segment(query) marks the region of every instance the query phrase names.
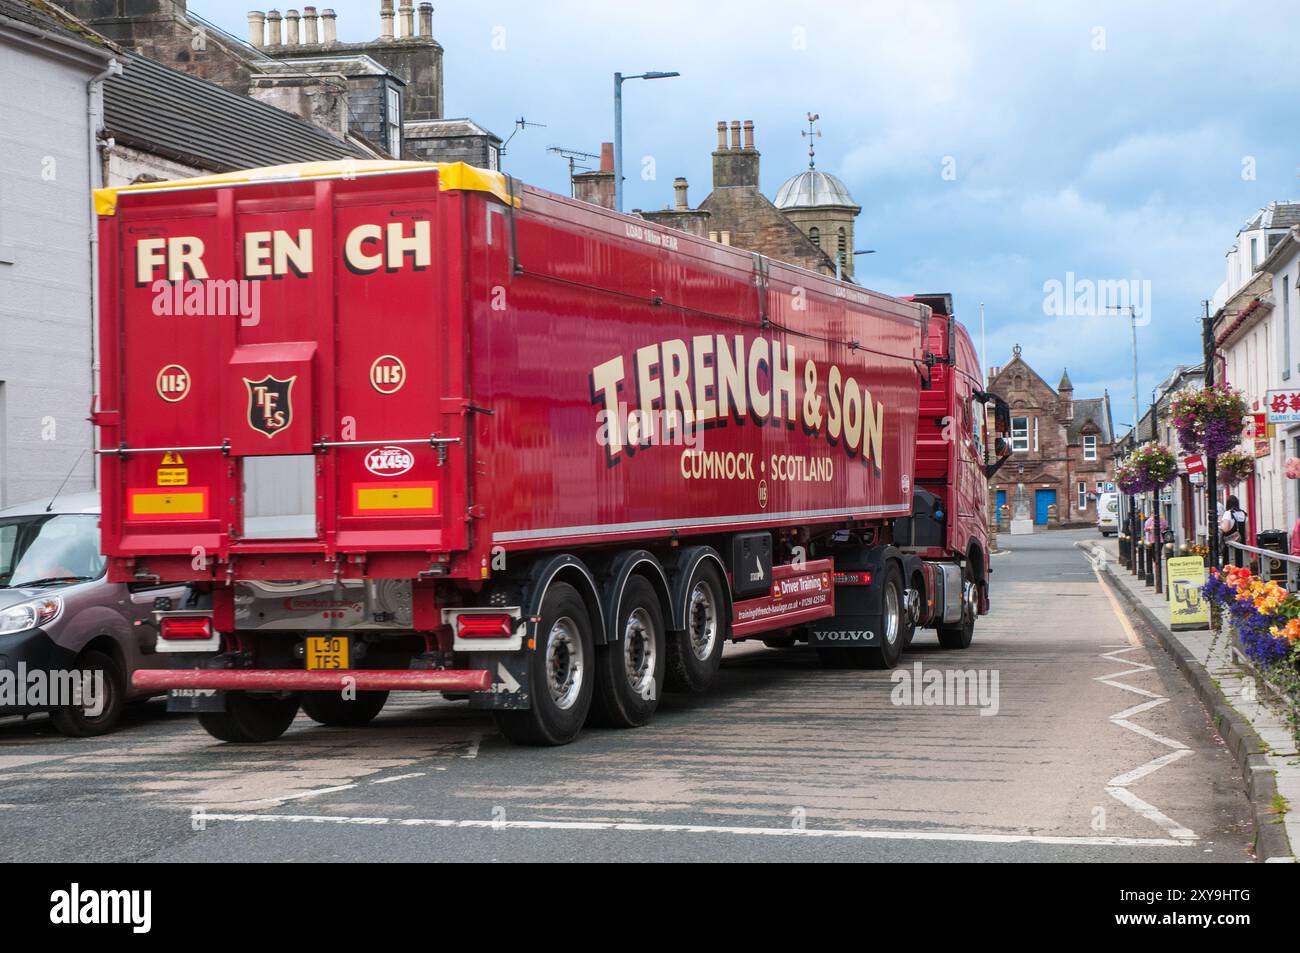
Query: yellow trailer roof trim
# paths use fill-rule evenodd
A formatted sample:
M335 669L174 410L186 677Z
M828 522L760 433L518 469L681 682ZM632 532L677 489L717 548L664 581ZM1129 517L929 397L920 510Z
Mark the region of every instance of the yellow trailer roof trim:
M213 175L98 189L94 194L94 205L97 215L110 216L116 213L119 194L129 192L148 192L210 188L259 184L282 181L363 177L433 169L438 170L440 190L468 190L488 192L508 205L512 200L507 177L502 173L471 166L463 162L445 163L384 160L334 160L331 161L287 164ZM512 199L517 207L520 201L517 197Z

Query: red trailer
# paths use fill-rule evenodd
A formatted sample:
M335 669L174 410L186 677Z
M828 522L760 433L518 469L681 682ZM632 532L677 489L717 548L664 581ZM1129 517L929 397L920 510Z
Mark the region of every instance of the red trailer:
M467 693L471 705L493 710L505 735L522 743L567 743L589 719L628 727L648 721L663 690L703 691L715 677L725 640L813 644L829 664L893 666L917 627L935 626L945 646L968 646L977 613L988 610L985 405L975 353L944 295L900 300L457 164L349 162L282 167L100 192L102 389L94 419L101 432L103 541L113 579L143 586L189 582L185 605L158 604L159 651L173 666L135 673L136 686L163 690L223 740L263 740L281 735L300 706L323 724L360 724L374 717L393 688Z

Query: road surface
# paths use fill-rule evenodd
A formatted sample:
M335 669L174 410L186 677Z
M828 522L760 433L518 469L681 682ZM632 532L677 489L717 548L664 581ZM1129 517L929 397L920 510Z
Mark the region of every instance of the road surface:
M558 861L1248 861L1252 829L1239 772L1184 679L1159 648L1129 625L1074 542L1096 532L1061 531L1001 539L1008 552L993 557L993 612L979 621L973 646L964 652L941 652L932 633L920 633L898 672L823 670L810 650L730 646L718 686L703 697L668 696L652 724L635 731L589 731L564 749L511 747L494 729L491 719L458 703L416 694L395 697L376 723L361 729L323 728L301 716L281 741L256 747L216 743L188 716L166 714L160 701L136 707L126 728L107 738L77 740L58 737L44 718L0 721L0 861L124 861L535 860ZM938 675L986 689L985 696L922 691Z

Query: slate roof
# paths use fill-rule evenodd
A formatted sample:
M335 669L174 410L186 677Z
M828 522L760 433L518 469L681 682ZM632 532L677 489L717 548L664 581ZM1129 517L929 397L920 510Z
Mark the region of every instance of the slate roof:
M359 146L343 141L281 109L229 91L214 84L129 52L119 57L124 72L105 81L104 94L106 133L121 143L172 158L183 163L218 172L305 161L370 157Z
M1068 443L1072 445L1081 443L1081 433L1085 425L1091 422L1098 428L1099 443L1106 444L1112 442L1111 424L1107 398L1076 399L1072 401L1073 417L1068 423Z

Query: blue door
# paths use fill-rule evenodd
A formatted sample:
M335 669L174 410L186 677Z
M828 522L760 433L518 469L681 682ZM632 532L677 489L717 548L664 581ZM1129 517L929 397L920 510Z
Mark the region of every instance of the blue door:
M1052 489L1036 489L1035 494L1035 511L1034 522L1038 525L1048 525L1048 507L1056 504L1056 491Z
M1002 508L1006 503L1006 491L1000 488L996 493L996 507L994 516L996 522L1000 523L1002 519Z

